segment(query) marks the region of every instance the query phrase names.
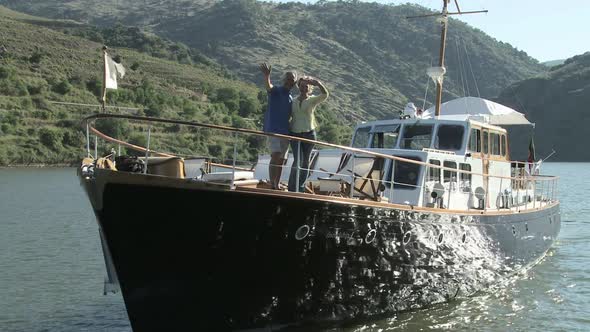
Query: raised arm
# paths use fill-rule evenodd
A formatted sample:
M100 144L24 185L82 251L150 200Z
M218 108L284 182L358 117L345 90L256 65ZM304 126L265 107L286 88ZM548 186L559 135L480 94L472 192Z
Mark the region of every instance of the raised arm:
M270 76L272 68L272 66L267 64L268 63L261 63L259 67L264 76L265 84L267 91L270 91L273 87L273 86L270 80Z
M325 95L325 100L329 95L329 93L327 89L323 84L323 83L316 79L312 79L308 82L311 84L318 87L323 95Z

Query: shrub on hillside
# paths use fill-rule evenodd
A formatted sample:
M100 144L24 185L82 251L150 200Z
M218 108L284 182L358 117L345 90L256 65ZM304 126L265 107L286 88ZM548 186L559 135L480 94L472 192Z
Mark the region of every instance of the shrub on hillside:
M239 109L239 115L246 118L254 115L262 110L259 101L251 97L240 98Z
M225 87L217 90L216 92L215 101L223 103L227 108L231 112L235 112L239 110L240 104L240 97L239 93L236 89L229 87Z
M47 147L53 150L58 150L61 144L63 137L63 133L59 130L51 128L41 128L39 131L39 139L42 144Z
M212 144L208 146L208 152L210 156L215 157L220 157L222 156L223 148L221 145L216 143L217 144Z
M84 138L82 134L78 131L69 131L69 130L64 132L62 140L62 144L66 146L78 147L82 146L84 142Z
M197 106L188 104L184 107L182 113L183 117L184 117L190 120L191 119L197 114L199 109Z
M50 110L44 109L46 110L37 110L32 112L32 117L35 118L47 120L55 118L54 117L54 115L52 111Z
M120 139L125 137L130 130L129 126L127 121L119 119L108 118L106 119L101 119L96 122L95 128L105 134L114 138Z
M102 82L98 79L94 77L92 78L91 78L86 82L86 86L87 90L91 92L96 96L100 97L102 94Z
M72 86L67 80L63 80L53 85L52 90L57 93L64 95L68 93L72 90Z
M139 146L144 147L148 146L147 145L147 134L135 133L129 139L129 143ZM146 154L145 153L139 152L131 149L127 149L127 153L130 155L142 156Z
M35 64L39 64L46 55L45 53L39 50L36 50L28 59L30 63Z
M7 153L7 151L2 149L1 151L0 149L0 166L5 166L9 165L10 161L10 159Z
M2 95L13 96L26 96L30 94L27 89L27 85L20 79L16 77L10 76L9 78L0 80L0 92Z
M29 97L24 97L26 98L21 98L20 105L22 109L24 109L28 110L33 108L33 103Z
M30 95L38 95L43 93L47 88L45 81L44 83L40 83L34 84L28 83L27 86L27 90Z
M144 111L145 115L152 117L160 117L163 111L162 106L156 103L150 103Z
M6 123L2 123L0 126L0 133L7 135L13 133L14 131L10 125Z
M13 67L6 65L2 65L4 66L0 66L0 79L7 79L14 76L15 71L14 67Z
M19 112L17 111L11 111L11 112L0 114L0 122L12 126L16 126L21 123L22 119L20 118L22 118Z

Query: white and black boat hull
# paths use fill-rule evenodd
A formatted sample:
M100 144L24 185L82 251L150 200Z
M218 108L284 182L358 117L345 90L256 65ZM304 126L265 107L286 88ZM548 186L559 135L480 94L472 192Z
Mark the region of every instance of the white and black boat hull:
M174 181L158 177L96 169L94 177L81 177L82 183L89 195L115 267L133 331L202 331L235 330L294 324L342 321L385 315L469 295L525 268L541 259L557 237L560 227L559 203L555 203L526 212L482 213L478 211L457 213L340 199L270 191L234 190L178 179Z

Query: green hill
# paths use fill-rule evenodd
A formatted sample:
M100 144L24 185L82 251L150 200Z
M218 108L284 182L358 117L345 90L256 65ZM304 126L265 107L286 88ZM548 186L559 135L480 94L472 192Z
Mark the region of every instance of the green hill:
M108 104L139 108L138 114L197 121L251 128L257 128L264 108L265 94L260 94L260 88L235 79L219 65L185 46L141 33L137 29L118 27L107 29L90 28L71 21L56 21L37 18L14 12L0 6L0 33L3 37L0 47L0 165L15 164L42 164L69 163L78 161L85 145L79 121L83 115L96 112L97 108L66 106L55 102L98 104L102 88L102 44L71 34L88 35L112 45L127 45L127 40L141 41L141 45L129 43L129 45L152 50L151 55L127 48L113 48L110 53L127 67L127 75L122 79L118 90L108 90ZM153 134L159 138L155 149L191 155L215 154L222 158L226 153L220 142L212 143L213 139L188 132L179 132L177 128L158 128ZM117 133L130 140L141 144L146 137L134 127L112 121L102 125L102 129L110 133ZM243 142L241 158L252 159L261 141ZM101 146L101 150L110 151L110 146Z
M585 141L585 135L590 118L590 113L587 112L587 105L590 105L590 51L566 60L562 65L554 66L548 74L520 82L511 86L502 92L499 98L499 102L510 106L526 114L529 120L536 123L536 129L535 143L541 157L548 155L553 148L557 151L552 160L573 161L590 161L590 151L581 142Z
M66 18L109 27L117 22L132 26L138 26L157 35L189 45L228 68L242 79L261 84L261 79L256 64L264 60L272 63L278 72L288 68L293 68L324 80L333 93L327 111L353 122L359 119L384 118L393 116L410 100L421 104L427 83L426 68L437 62L440 28L434 18L407 20L406 16L431 12L424 8L414 5L395 6L351 1L326 2L322 1L312 5L297 3L265 3L252 0L227 0L223 1L187 0L156 1L152 0L108 0L97 2L77 0L0 0L0 2L19 10L54 18ZM447 52L447 73L445 99L466 95L477 95L479 91L482 97L493 98L505 87L513 83L539 74L548 69L524 53L456 20L451 19ZM432 84L426 101L433 101Z

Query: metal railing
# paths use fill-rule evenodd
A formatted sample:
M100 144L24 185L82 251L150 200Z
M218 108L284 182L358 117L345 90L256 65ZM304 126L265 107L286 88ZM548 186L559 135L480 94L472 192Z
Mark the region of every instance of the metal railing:
M392 203L396 184L408 187L419 188L426 192L426 177L431 168L439 169L441 174L444 170L455 173L455 184L458 174L469 174L472 185L478 177L482 184L489 183L490 179L500 179L500 190L503 183L509 183L510 194L500 191L494 194L504 197L501 206L492 206L489 190L485 190L484 197L477 197L484 202L482 210L499 210L506 209L518 211L545 206L556 202L556 184L559 177L551 176L544 176L522 172L508 177L481 173L447 167L417 160L341 145L286 135L263 132L255 130L177 120L116 114L106 114L102 113L89 116L82 120L86 130L87 146L87 155L91 157L91 134L94 134L94 158L98 159L98 138L119 145L119 152L121 146L145 153L145 161L148 162L150 156L175 157L173 153L156 151L150 147L152 136L152 127L156 124L167 124L182 125L198 128L206 128L231 133L233 144L233 155L231 159L231 165L220 163L211 163L218 167L230 169L233 177L236 170L250 170L254 168L239 167L245 163L238 161L238 144L241 135L254 135L264 137L274 137L298 142L298 146L305 143L320 147L337 149L351 154L351 174L344 174L336 172L325 171L327 177L337 175L351 178L348 193L349 197L355 196L355 183L359 180L372 182L389 188L388 201ZM97 130L93 125L96 121L107 118L116 119L123 119L147 124L147 146L143 147L111 137ZM391 160L390 167L382 172L382 178L376 179L355 173L355 159L362 157L370 156L375 159ZM394 163L407 163L419 165L425 168L421 177L421 182L416 184L395 182ZM300 183L298 178L301 170L317 172L325 172L318 169L306 168L296 165L296 184ZM451 195L459 186L449 184L445 191L449 200ZM293 166L281 166L291 171ZM527 164L525 167L534 167ZM470 191L473 195L473 186ZM233 187L233 179L231 185Z

